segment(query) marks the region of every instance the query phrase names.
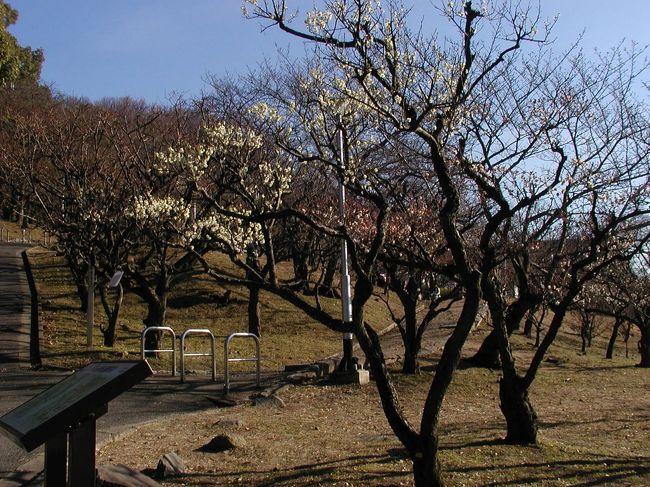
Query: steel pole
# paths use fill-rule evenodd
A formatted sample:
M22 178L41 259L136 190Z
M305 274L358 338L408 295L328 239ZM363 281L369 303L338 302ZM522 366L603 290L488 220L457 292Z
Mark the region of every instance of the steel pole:
M341 240L341 266L340 270L341 278L341 292L342 314L342 320L344 324L352 322L352 313L351 290L348 260L347 242L343 237ZM345 157L344 132L342 120L342 116L339 114L339 148L340 152L339 165L342 174L339 180L339 216L341 221L341 225L345 226L345 207L346 193L344 183ZM353 360L352 356L353 348L353 333L343 333L343 357L339 366L339 370L344 371L349 371L353 370Z

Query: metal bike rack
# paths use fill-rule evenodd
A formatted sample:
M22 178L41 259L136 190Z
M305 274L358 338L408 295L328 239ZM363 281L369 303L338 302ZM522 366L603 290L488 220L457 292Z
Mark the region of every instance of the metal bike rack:
M227 338L224 344L224 368L225 384L224 388L226 393L228 393L230 387L229 366L229 362L256 362L256 381L257 387L260 387L260 344L259 337L251 333L232 333ZM237 337L246 338L250 338L254 339L256 347L256 357L234 358L229 358L229 346L232 339Z
M176 335L172 328L164 326L155 326L153 327L148 327L144 329L141 335L141 359L145 361L145 353L172 353L172 376L176 376ZM172 349L145 349L145 338L147 333L152 331L168 332L171 334L172 342Z
M181 349L180 353L181 357L181 382L184 382L185 374L185 356L212 356L212 380L216 382L216 344L214 334L208 329L187 329L182 334L180 338L181 342ZM185 353L185 340L187 336L192 334L201 335L209 335L211 342L211 352L201 352Z

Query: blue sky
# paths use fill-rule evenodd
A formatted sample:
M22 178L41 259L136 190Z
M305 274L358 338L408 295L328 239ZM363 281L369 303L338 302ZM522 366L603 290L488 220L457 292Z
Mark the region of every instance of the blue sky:
M303 50L302 44L273 28L261 33L260 23L242 18L239 0L192 0L185 2L166 0L7 0L19 13L19 22L10 29L21 44L44 48L46 60L42 72L42 81L67 94L86 97L95 100L105 97L130 96L163 103L172 92L196 97L206 87L204 80L207 74L221 75L243 73L267 58L276 59L277 48L290 49L293 55L300 55ZM606 50L624 39L644 45L650 44L650 0L541 0L543 14L550 16L560 13L556 31L558 46L565 46L585 30L583 45L586 53L596 48ZM417 15L426 15L440 0L405 0L405 4L412 5ZM293 4L310 9L312 0L294 0Z

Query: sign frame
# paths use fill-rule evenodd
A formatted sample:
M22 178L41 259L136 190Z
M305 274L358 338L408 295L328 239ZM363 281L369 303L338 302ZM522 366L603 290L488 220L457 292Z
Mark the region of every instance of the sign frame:
M0 417L0 432L28 452L33 450L50 439L69 432L77 425L91 416L97 418L107 410L107 404L125 391L154 373L146 361L134 361L96 362L84 367L11 411Z

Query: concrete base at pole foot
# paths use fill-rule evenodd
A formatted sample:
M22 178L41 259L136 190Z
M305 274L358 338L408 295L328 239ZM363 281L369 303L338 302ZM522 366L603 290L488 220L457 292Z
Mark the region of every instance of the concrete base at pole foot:
M335 371L330 377L330 381L334 384L351 384L364 385L369 384L370 380L370 375L368 370L360 369L349 371Z

